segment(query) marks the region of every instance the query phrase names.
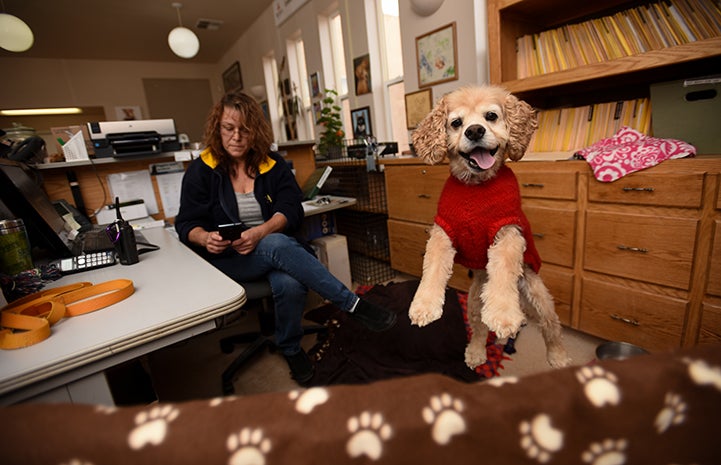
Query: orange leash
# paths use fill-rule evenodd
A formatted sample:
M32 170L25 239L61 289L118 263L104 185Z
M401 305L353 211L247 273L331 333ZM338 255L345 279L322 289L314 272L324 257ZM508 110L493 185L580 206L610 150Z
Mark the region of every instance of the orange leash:
M29 346L47 339L51 333L50 327L66 316L77 316L107 307L124 299L133 294L134 288L132 281L125 279L117 279L94 285L88 282L81 282L37 292L17 300L0 309L0 349L15 349Z

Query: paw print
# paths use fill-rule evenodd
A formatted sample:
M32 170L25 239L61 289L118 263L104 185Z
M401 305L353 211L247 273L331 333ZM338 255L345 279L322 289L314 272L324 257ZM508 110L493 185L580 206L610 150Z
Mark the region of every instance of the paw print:
M627 441L623 439L615 440L607 439L602 442L591 444L588 450L584 451L582 454L583 461L592 465L621 465L626 463L626 457L625 450L627 446Z
M295 401L295 405L296 411L302 414L310 414L314 408L325 403L329 398L329 393L325 388L315 387L304 391L298 390L289 391L289 396L290 400Z
M546 414L540 414L529 421L524 421L518 426L521 434L521 447L525 450L528 457L536 460L540 463L545 463L550 460L552 453L559 451L563 445L563 432L555 428L551 424L550 417Z
M162 443L166 436L168 428L168 424L177 418L179 411L171 405L165 405L161 407L157 406L148 411L143 411L137 414L135 418L136 427L131 432L128 438L128 442L131 448L135 450L142 449L146 444L157 445Z
M688 364L689 375L696 384L703 385L711 385L719 391L721 391L721 368L717 366L711 366L706 362L702 360L696 360L687 359L683 360Z
M591 403L597 407L602 407L607 404L612 405L616 405L620 402L621 392L617 384L617 379L615 375L605 370L599 366L585 366L576 373L577 378L584 387L585 394Z
M231 402L237 399L239 397L235 396L227 396L223 397L215 397L210 399L209 404L208 402L209 407L217 407L227 402Z
M453 436L466 432L466 422L460 414L464 408L463 404L460 400L452 398L449 394L445 393L440 396L433 396L430 400L430 405L422 410L422 415L425 422L432 426L432 436L436 443L443 445L448 444Z
M389 439L392 434L392 430L390 426L385 423L381 414L364 411L357 417L351 417L348 421L348 430L352 435L346 446L346 450L351 457L354 458L364 454L372 460L378 460L382 454L383 448L383 442Z
M655 426L658 433L661 434L673 425L677 425L683 423L685 419L685 415L684 413L687 407L686 403L682 399L680 395L668 392L665 397L665 406L656 417L655 422Z
M239 433L230 435L227 440L226 445L229 451L233 454L227 463L230 465L264 465L266 455L271 449L271 441L267 438L265 438L261 429L243 428Z
M74 458L67 462L62 463L59 465L95 465L91 462L83 461L83 460L75 458Z
M506 384L516 384L519 380L519 378L514 376L497 376L484 382L484 384L490 385L496 387L500 387Z

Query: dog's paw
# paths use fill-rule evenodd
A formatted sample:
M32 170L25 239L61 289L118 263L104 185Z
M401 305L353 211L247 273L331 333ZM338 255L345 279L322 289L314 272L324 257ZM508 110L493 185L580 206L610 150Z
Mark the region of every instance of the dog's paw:
M468 367L473 370L477 367L485 363L487 359L485 347L475 347L471 345L468 345L465 350L465 362Z
M572 360L568 355L566 351L563 347L558 348L549 348L547 352L547 360L550 366L554 368L561 368L569 366L571 364Z
M442 308L435 308L431 305L423 301L423 299L414 299L409 309L409 317L412 324L422 327L427 325L439 319L442 315Z
M490 314L490 312L485 312L482 316L482 321L490 330L495 332L498 338L514 337L521 327L526 321L521 311L517 312L497 312L494 314Z

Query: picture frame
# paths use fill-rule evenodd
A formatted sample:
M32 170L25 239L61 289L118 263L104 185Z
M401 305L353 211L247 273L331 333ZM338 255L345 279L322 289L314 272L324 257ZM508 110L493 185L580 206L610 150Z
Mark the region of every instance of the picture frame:
M235 61L231 66L224 71L222 75L224 90L226 92L230 92L230 91L243 88L243 84L239 62Z
M458 79L457 56L456 23L452 22L416 38L416 51L418 83L419 87L425 87Z
M415 129L418 125L428 114L432 109L433 102L432 95L432 88L428 88L405 94L405 104L407 129Z
M370 107L366 106L357 109L351 110L351 120L353 131L353 139L361 139L366 137L370 137L373 135L372 130L370 114Z
M353 65L355 84L355 92L357 96L367 94L372 92L370 61L369 53L353 59Z
M314 99L320 98L322 94L321 90L320 81L320 75L317 71L310 74L309 80L310 82L311 97Z

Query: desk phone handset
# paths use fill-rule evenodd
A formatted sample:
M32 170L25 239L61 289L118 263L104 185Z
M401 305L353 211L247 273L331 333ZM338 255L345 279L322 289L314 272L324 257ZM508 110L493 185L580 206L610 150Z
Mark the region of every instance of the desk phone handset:
M111 239L114 243L121 265L131 265L139 262L139 257L135 235L133 228L128 222L123 219L121 214L119 198L115 197L116 221L108 227L107 231Z

